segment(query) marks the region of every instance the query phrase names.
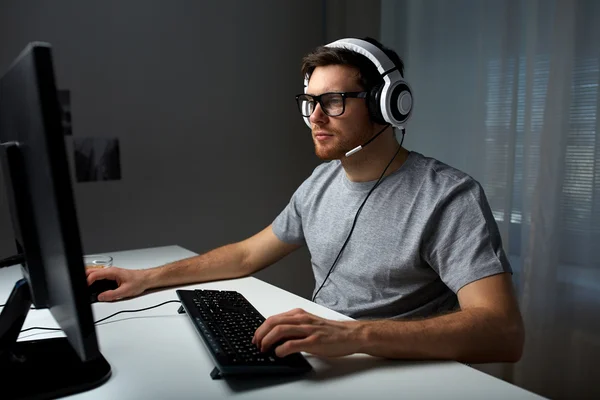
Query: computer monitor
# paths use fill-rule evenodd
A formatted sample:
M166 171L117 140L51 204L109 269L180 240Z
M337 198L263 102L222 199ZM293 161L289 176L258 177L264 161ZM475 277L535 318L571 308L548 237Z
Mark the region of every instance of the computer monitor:
M111 368L99 350L84 268L81 243L55 81L51 49L50 44L35 42L28 45L0 79L0 159L18 251L22 256L22 279L17 282L0 316L0 391L25 398L54 398L91 389L105 382L111 374ZM38 308L48 308L66 337L19 341L18 337L31 303Z

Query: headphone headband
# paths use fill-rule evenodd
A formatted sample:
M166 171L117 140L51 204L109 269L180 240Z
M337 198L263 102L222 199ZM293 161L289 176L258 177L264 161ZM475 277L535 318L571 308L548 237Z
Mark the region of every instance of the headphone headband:
M383 51L376 46L366 41L359 39L348 38L346 39L341 39L333 42L326 45L326 47L341 48L345 48L354 51L367 57L377 68L379 73L383 76L386 72L395 68L395 65Z

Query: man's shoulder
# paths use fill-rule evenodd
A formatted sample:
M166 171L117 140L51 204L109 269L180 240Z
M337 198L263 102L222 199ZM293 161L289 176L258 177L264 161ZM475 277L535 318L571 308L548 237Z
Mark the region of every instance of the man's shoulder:
M478 182L469 174L459 169L433 157L426 156L417 152L410 152L414 159L413 165L418 174L423 176L427 180L440 184L453 184L469 182L474 183Z

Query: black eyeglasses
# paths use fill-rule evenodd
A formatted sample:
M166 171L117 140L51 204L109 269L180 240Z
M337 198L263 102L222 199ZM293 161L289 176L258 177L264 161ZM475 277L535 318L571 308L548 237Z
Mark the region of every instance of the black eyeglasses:
M367 92L330 92L319 95L300 94L295 97L300 111L303 117L310 117L314 111L317 102L320 104L322 109L326 115L334 117L344 114L345 108L345 102L346 98L366 98Z

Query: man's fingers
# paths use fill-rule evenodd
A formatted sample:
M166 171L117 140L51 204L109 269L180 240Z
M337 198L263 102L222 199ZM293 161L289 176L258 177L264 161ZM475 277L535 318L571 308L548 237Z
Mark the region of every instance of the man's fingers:
M96 269L89 272L86 271L87 275L87 281L88 285L98 280L105 279L113 280L117 280L117 276L113 272L108 269Z
M307 312L300 308L296 308L294 309L293 309L281 314L282 315L297 315L302 314Z
M87 277L87 281L88 285L92 284L94 282L99 279L100 279L96 272L95 271L91 272L86 271Z
M314 316L300 309L296 309L270 317L257 329L252 340L253 344L259 345L265 336L275 327L281 325L296 325L309 324L314 320Z
M262 340L259 344L260 347L260 351L265 352L269 350L274 345L282 340L286 340L304 338L310 335L312 331L312 327L309 325L278 325L269 332Z
M122 293L123 291L121 287L118 288L113 290L109 290L102 292L98 295L98 301L103 302L109 302L118 300L124 297Z
M86 277L92 274L96 273L96 272L101 270L101 268L92 268L86 267L85 269Z
M309 337L305 337L307 338L296 339L285 341L282 345L275 347L275 354L279 357L284 357L288 355L300 352L311 352L310 350L313 343Z
M252 343L259 346L264 336L268 334L273 328L279 324L283 323L283 320L288 317L284 314L280 314L267 318L255 332L254 337L253 335Z

